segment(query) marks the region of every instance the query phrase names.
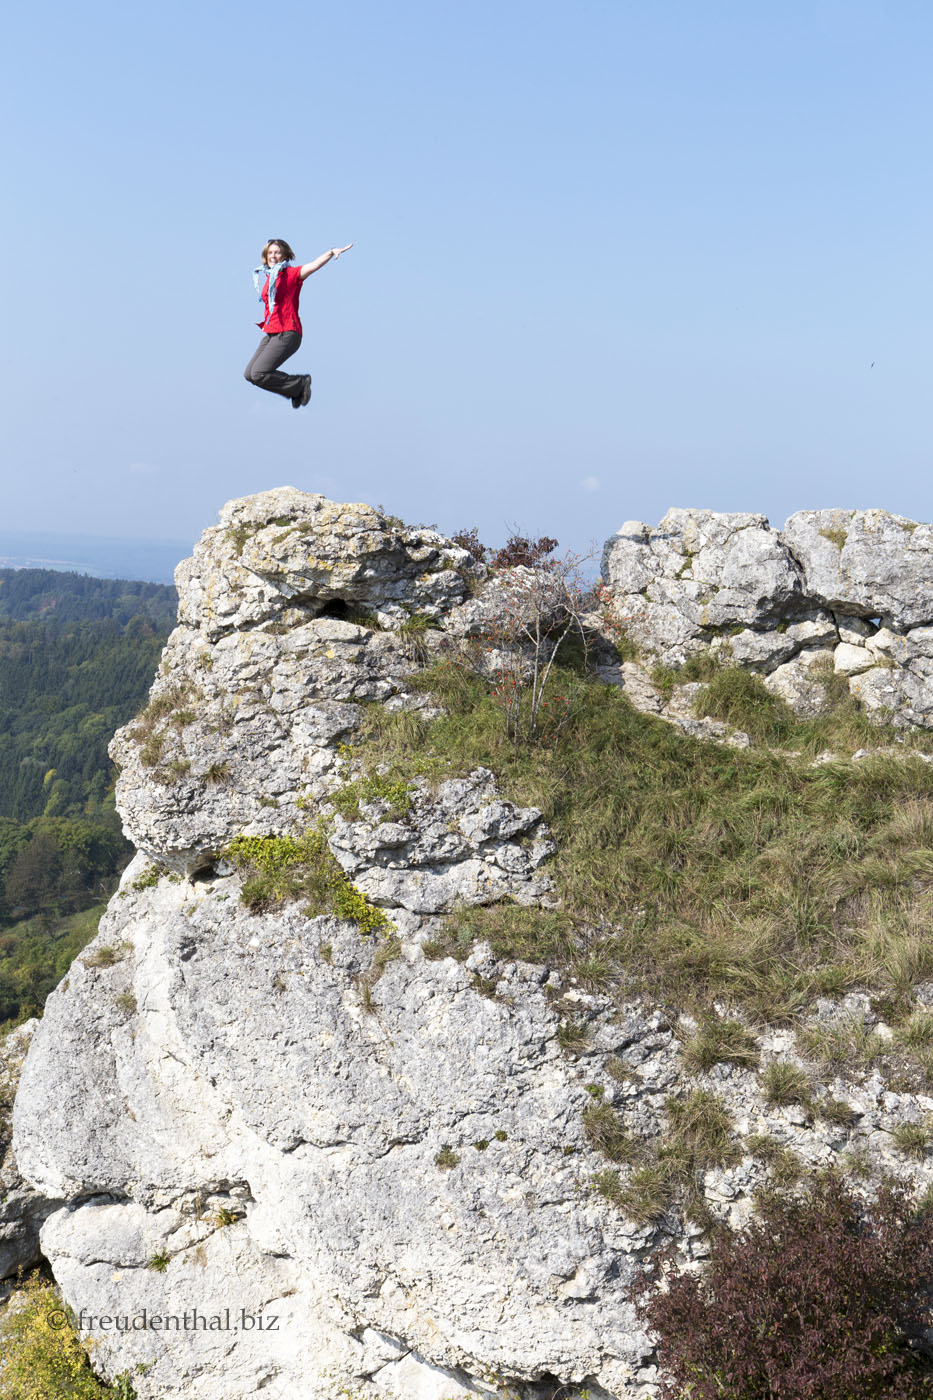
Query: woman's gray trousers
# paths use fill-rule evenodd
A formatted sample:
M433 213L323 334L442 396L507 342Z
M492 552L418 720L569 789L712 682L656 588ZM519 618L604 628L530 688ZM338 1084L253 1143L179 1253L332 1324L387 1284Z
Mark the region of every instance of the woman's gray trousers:
M278 367L298 350L303 337L297 332L282 332L264 336L244 372L247 381L261 388L291 399L297 398L303 392L306 376L280 372Z

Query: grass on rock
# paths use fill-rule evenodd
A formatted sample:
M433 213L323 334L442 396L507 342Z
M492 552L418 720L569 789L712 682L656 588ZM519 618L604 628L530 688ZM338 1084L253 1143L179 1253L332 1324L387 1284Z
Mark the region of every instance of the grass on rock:
M304 911L309 918L329 914L355 923L362 933L388 933L393 927L384 911L370 902L346 877L328 847L325 832L317 826L300 838L267 836L236 836L223 853L231 863L246 874L241 893L241 902L253 912L264 912L290 900L303 900Z
M504 904L454 913L432 951L465 956L475 939L487 938L499 956L528 958L575 969L596 964L604 986L615 983L703 1013L719 998L754 1021L792 1020L820 995L838 995L854 985L867 985L905 1013L912 985L933 975L933 944L927 934L933 912L933 770L911 753L810 766L808 752L842 742L825 722L781 720L781 736L798 754L759 749L739 750L691 738L632 707L622 692L594 682L580 686L574 711L554 742L516 748L505 736L502 711L484 681L461 668L442 662L412 682L432 692L446 712L434 719L372 706L354 752L367 766L402 784L422 775L437 782L483 765L494 769L508 798L541 809L558 845L549 869L562 902L559 911ZM845 707L839 731L851 737L852 714ZM578 676L556 676L553 684L569 689Z

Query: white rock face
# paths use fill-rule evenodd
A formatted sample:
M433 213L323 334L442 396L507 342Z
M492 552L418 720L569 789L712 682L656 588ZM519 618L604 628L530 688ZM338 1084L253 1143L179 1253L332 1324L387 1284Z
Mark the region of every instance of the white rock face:
M656 529L631 521L606 543L602 573L611 590L613 612L628 636L646 655L672 667L704 652L763 673L767 684L803 715L814 714L826 703L827 691L815 678L821 667L850 680L852 692L872 711L898 725L933 727L933 527L880 511L801 511L789 518L782 533L772 530L764 516L671 510Z
M868 670L875 664L875 658L867 648L847 642L841 642L835 649L833 653L833 661L834 671L838 674L850 676L856 675Z
M40 1264L39 1229L49 1210L48 1204L23 1178L11 1145L12 1127L10 1119L13 1102L25 1057L39 1021L32 1019L13 1029L0 1044L0 1279L6 1279Z
M43 1226L42 1246L71 1305L97 1313L149 1313L280 1317L279 1333L100 1336L101 1354L113 1370L154 1362L137 1387L140 1396L252 1395L273 1376L294 1395L318 1396L330 1370L365 1376L404 1363L424 1394L458 1394L489 1369L517 1377L559 1372L622 1392L648 1347L635 1326L625 1288L636 1266L629 1254L631 1228L584 1190L596 1160L583 1141L581 1119L590 1067L563 1054L556 1039L559 1018L542 986L543 971L514 965L504 971L494 1000L473 989L474 971L449 959L431 962L411 943L375 984L367 1011L359 980L372 963L374 943L334 919L308 919L296 909L252 917L237 903L237 878L131 892L144 861L137 857L94 945L125 948L115 965L95 968L92 948L50 1000L17 1102L17 1140L23 1171L43 1194L64 1203ZM604 1025L600 1059L631 1037L627 1027ZM391 1360L362 1338L366 1331L390 1341ZM445 1388L430 1389L437 1366ZM160 1255L164 1273L145 1266Z
M784 541L803 569L808 595L830 609L879 618L884 616L901 629L933 622L933 528L880 510L858 511L800 511L789 518L783 532Z
M633 641L656 652L666 664L680 664L720 630L768 621L776 622L801 599L800 573L763 515L671 509L655 530L639 522L628 522L604 547L602 573L614 593L615 606Z
M486 571L470 555L431 529L409 528L363 504L341 504L287 487L232 501L220 513L220 524L205 531L191 558L181 564L175 574L180 596L179 623L197 629L211 641L233 630L242 631L282 620L283 606L289 602L310 616L320 614L330 603L363 604L383 622L404 622L413 610L435 615L466 599L465 577L483 577Z

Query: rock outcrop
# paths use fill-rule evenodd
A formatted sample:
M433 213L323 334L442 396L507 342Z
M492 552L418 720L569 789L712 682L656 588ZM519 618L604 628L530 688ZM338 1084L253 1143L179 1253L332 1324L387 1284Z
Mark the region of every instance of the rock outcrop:
M777 532L762 515L672 509L655 529L638 522L627 523L605 546L602 571L613 595L612 607L634 643L664 665L677 666L703 651L762 673L766 684L802 714L816 712L826 700L826 677L840 675L867 709L901 726L933 727L933 527L879 511L799 511Z
M508 1376L533 1395L549 1375L623 1394L651 1349L635 1325L626 1287L636 1266L630 1241L646 1237L584 1190L588 1157L580 1119L589 1071L560 1051L559 985L542 969L429 960L421 949L442 911L491 901L550 902L552 885L540 867L554 847L538 813L503 800L489 771L413 784L401 815L377 798L341 814L327 804L354 776L343 744L373 704L418 708L431 700L408 685L421 657L482 625L484 568L431 530L407 530L369 510L283 489L231 504L179 572L180 614L144 713L114 738L120 810L137 855L92 944L48 1002L17 1098L17 1160L49 1209L41 1244L69 1303L89 1314L257 1318L253 1327L96 1335L96 1355L111 1374L145 1365L135 1383L139 1396L321 1396L340 1382L429 1400L496 1389L484 1377ZM324 812L329 851L358 893L390 917L396 935L379 940L332 916L307 917L298 906L251 914L238 901L243 881L225 852L234 837L297 838ZM607 1022L603 1057L620 1047L626 1031ZM278 1317L275 1337L257 1319Z
M51 1207L48 1201L24 1179L11 1146L13 1105L24 1061L38 1020L30 1019L13 1030L0 1045L0 1281L41 1263L42 1257L39 1241L39 1230Z
M432 529L409 529L371 509L283 489L232 503L179 570L180 612L145 711L114 738L119 807L137 854L92 943L49 999L24 1066L15 1111L16 1187L64 1296L94 1334L96 1361L110 1377L129 1371L140 1400L242 1400L262 1393L300 1400L395 1396L424 1400L500 1394L505 1384L523 1400L547 1400L563 1386L630 1400L657 1393L652 1344L637 1325L628 1288L660 1240L677 1239L683 1258L702 1259L707 1247L696 1226L629 1219L592 1185L606 1165L586 1124L594 1103L612 1111L629 1134L649 1145L664 1141L666 1097L699 1085L716 1091L740 1132L762 1134L813 1170L850 1149L913 1181L928 1179L928 1163L906 1164L889 1146L896 1123L926 1120L933 1102L917 1092L890 1093L881 1079L816 1086L849 1106L824 1120L768 1101L753 1071L730 1063L688 1074L681 1049L686 1028L641 1005L583 992L546 968L498 960L484 943L459 962L433 947L443 914L505 898L532 906L556 901L545 863L554 845L538 811L506 801L488 769L412 782L400 804L361 781L347 744L372 708L430 711L433 701L416 682L424 660L490 630L508 585ZM605 572L630 637L669 665L709 647L786 686L825 660L876 706L892 686L900 722L928 723L926 632L933 636L933 599L923 571L928 530L876 512L801 513L778 535L761 516L672 511L657 531L628 525L607 546ZM273 900L244 906L237 838L299 843L312 825L345 890L391 927L365 934L351 919ZM738 1224L766 1171L748 1154L697 1176L711 1212ZM867 1001L815 1007L816 1020L846 1016L883 1036ZM641 669L626 662L613 674L645 708L655 708ZM793 1056L791 1035L759 1035L763 1059ZM10 1250L36 1256L29 1230Z

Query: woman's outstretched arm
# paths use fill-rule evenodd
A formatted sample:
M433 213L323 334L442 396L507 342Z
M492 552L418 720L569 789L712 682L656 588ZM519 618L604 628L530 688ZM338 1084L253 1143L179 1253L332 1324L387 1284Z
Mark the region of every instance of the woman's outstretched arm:
M301 266L300 271L300 278L303 280L323 266L331 260L336 258L353 246L352 243L342 248L336 248L329 250L313 261Z

